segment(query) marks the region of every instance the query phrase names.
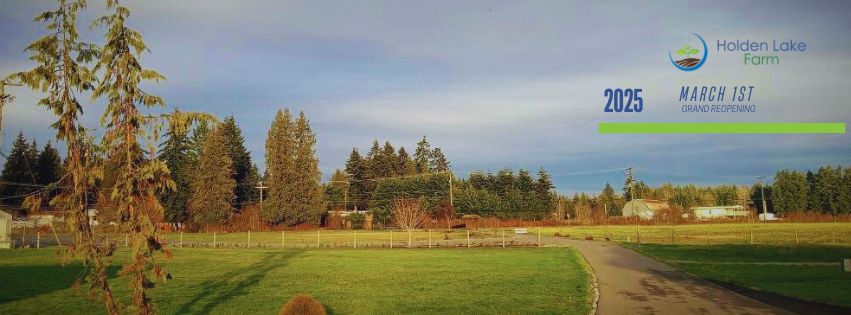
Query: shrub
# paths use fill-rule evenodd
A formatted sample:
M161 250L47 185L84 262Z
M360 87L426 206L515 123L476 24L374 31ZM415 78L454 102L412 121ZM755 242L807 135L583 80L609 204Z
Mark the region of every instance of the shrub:
M308 294L298 294L291 299L287 304L283 306L279 312L279 315L325 315L326 313L324 307L318 301Z

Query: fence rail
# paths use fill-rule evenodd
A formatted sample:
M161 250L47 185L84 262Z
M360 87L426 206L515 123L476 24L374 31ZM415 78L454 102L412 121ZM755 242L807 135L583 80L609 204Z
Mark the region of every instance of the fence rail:
M527 234L517 234L515 228L481 228L477 230L448 230L444 229L404 231L400 230L326 230L263 232L199 233L170 232L158 234L166 244L171 247L202 248L409 248L470 247L501 247L560 246L565 244L559 239L591 239L618 242L686 245L718 245L727 244L750 245L826 245L851 246L851 223L809 223L789 224L773 223L768 224L687 225L667 226L568 226L526 227ZM71 243L71 235L40 229L17 228L13 230L12 240L15 247L31 247L52 246ZM119 246L126 246L128 241L126 233L101 233L99 242L104 243L112 242Z

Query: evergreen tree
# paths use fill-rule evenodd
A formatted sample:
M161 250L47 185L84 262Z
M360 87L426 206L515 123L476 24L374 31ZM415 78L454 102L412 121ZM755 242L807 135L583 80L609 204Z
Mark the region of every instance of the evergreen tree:
M604 204L609 216L615 216L619 215L621 210L616 202L618 198L612 186L607 182L605 186L600 195L600 201Z
M131 277L130 284L133 294L133 302L139 314L150 314L154 312L147 290L154 285L147 277L151 269L158 278L165 279L167 275L159 263L154 260L154 255L158 252L170 255L160 242L154 224L149 216L150 213L159 213L163 210L156 197L156 192L161 189L174 189L174 183L170 180L168 167L160 160L154 157L139 160L138 153L154 151L153 143L157 143L158 126L154 121L147 119L140 109L164 106L163 99L142 90L141 85L147 81L158 82L166 78L153 70L143 69L139 59L143 52L149 51L141 34L126 24L131 11L116 0L107 0L109 14L95 21L94 25L106 27L105 42L99 53L99 59L94 69L101 74L92 96L96 98L106 97L106 105L101 121L105 128L102 144L108 157L122 161L115 184L110 193L111 201L115 203L121 228L129 234L130 261L123 266L122 273ZM140 139L147 141L147 149L143 149Z
M536 183L533 183L533 180L528 170L520 169L518 172L516 183L516 187L520 190L520 192L526 195L530 195L538 192L537 185Z
M838 202L838 207L837 212L846 214L851 213L851 167L847 167L843 169L840 187Z
M219 127L228 143L228 151L233 162L234 171L233 175L237 185L234 192L236 196L235 203L236 208L240 208L245 204L252 201L250 197L255 188L256 182L250 182L249 175L252 166L250 154L245 147L241 129L238 126L233 116L227 116Z
M554 194L550 191L555 188L549 173L545 171L543 167L541 167L538 172L538 178L536 182L535 188L539 204L541 205L538 211L550 211L554 209Z
M449 162L442 152L440 148L435 148L430 155L431 157L429 165L432 172L448 172L450 167L450 163Z
M5 197L22 196L34 191L36 187L28 185L33 185L38 184L36 170L36 161L31 157L32 149L24 137L23 133L19 133L12 145L11 151L5 164L2 173L2 195ZM22 197L16 200L23 201Z
M772 193L772 197L774 209L777 213L785 213L793 211L801 211L806 209L807 205L807 201L808 187L805 174L796 171L788 170L782 170L775 175Z
M192 148L192 144L188 136L186 131L170 127L166 134L166 141L162 144L160 149L159 158L164 161L170 171L170 175L175 184L175 191L166 191L160 194L160 201L163 206L163 217L166 222L177 223L185 222L188 218L188 213L187 206L189 198L192 193L191 183L192 183L193 170L204 171L203 169L195 168L191 159L190 152Z
M815 175L815 196L817 209L825 213L835 214L839 212L839 196L842 172L840 167L835 168L830 166L825 166L819 168Z
M415 167L413 162L404 147L400 147L398 151L397 157L396 170L396 174L401 175L411 175L416 173Z
M294 172L295 176L292 181L294 188L293 204L290 208L296 211L283 219L291 224L308 223L318 225L322 214L326 207L324 203L324 192L321 185L321 174L319 168L319 162L315 155L316 138L305 115L302 111L295 123L294 136L295 149Z
M293 200L296 196L293 180L296 176L294 172L295 154L294 129L291 114L288 109L278 110L268 133L266 141L266 180L265 184L268 188L269 194L268 199L264 201L261 211L261 218L271 224L294 224L296 221L292 213Z
M429 144L425 136L423 136L423 139L417 143L417 147L415 151L413 162L414 162L414 168L417 174L422 174L430 172L430 163L432 152Z
M37 164L38 160L39 152L37 143L35 139L33 139L27 148L26 153L26 161L29 168L28 170L31 171L31 175L35 178L37 184L39 176Z
M395 149L389 141L386 141L383 147L380 155L381 159L381 166L383 177L391 177L402 174L402 173L397 172L399 156L396 153Z
M233 165L228 148L229 143L220 127L214 127L204 138L199 156L198 167L191 184L192 194L188 203L188 209L193 222L200 225L219 224L226 224L235 210L232 203L235 198L234 191L236 183L233 177Z
M94 75L86 65L98 57L97 47L82 42L76 27L77 13L87 6L84 0L59 0L57 8L40 13L34 20L45 24L46 35L32 42L26 49L36 66L29 71L12 74L11 78L19 81L31 89L46 94L37 104L47 108L58 118L51 126L57 130L56 138L65 143L67 150L65 168L68 175L61 184L65 189L50 202L67 211L66 224L74 238L67 248L66 255L82 259L85 269L76 279L79 283L85 277L89 285L89 294L93 297L99 294L108 314L116 314L120 311L107 279L107 269L110 265L108 258L113 253L107 247L97 243L86 212L90 193L90 183L94 182L96 170L91 165L91 158L94 154L93 145L89 142L79 118L84 109L75 96L93 89Z
M818 200L816 193L817 192L816 187L816 182L814 173L809 169L806 174L806 178L808 185L807 206L807 210L814 210L819 209Z
M346 172L352 179L349 189L350 205L355 206L362 210L366 208L366 203L364 201L366 194L366 189L364 185L367 170L364 161L356 148L353 148L349 158L346 163Z
M62 164L58 151L52 146L50 141L48 141L44 148L38 156L36 165L37 182L42 185L47 185L58 181L62 173Z

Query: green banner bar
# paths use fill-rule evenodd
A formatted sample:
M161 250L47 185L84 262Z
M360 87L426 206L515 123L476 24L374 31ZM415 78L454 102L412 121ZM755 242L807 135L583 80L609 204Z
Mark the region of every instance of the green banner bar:
M800 123L772 123L756 122L734 123L699 122L661 122L600 122L598 126L599 133L604 134L845 134L845 123L818 123L814 122Z

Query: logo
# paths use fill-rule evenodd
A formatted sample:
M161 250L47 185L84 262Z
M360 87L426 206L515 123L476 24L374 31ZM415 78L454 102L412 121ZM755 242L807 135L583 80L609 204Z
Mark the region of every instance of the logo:
M692 46L688 44L684 45L673 52L669 50L669 58L672 64L678 69L685 71L693 71L699 69L705 62L708 56L708 48L706 43L702 37L696 33L692 33L700 42L693 41ZM675 60L674 54L679 58Z

